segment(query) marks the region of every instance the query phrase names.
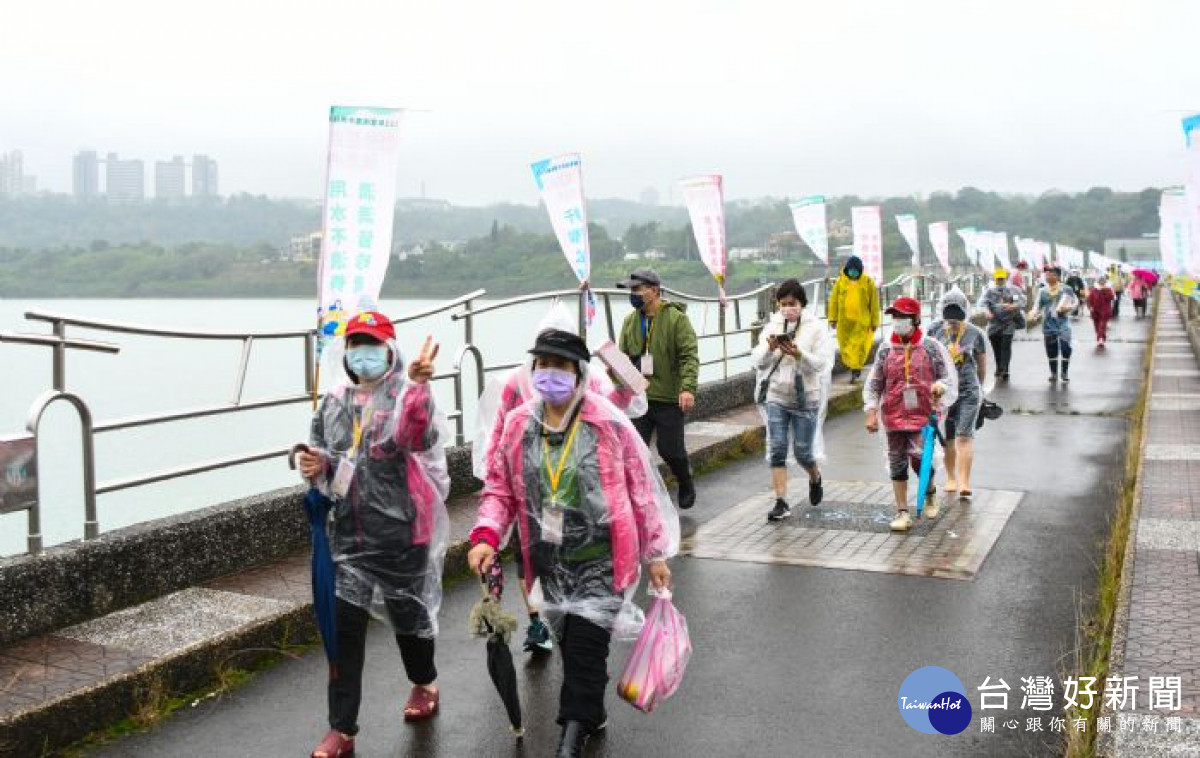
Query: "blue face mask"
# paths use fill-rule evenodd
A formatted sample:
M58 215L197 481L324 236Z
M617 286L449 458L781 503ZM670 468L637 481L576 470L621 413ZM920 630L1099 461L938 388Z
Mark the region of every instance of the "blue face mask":
M853 280L857 280L861 275L861 271L854 269L849 269L846 273L849 278Z
M644 307L645 303L643 296L639 294L631 293L629 298L632 307L640 311Z
M383 376L389 368L389 351L385 345L359 345L346 350L346 363L350 370L362 380L373 381Z

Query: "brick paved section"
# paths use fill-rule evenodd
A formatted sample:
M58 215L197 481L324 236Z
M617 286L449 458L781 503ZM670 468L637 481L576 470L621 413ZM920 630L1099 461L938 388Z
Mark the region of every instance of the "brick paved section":
M972 504L945 499L937 520L919 519L908 534L891 534L888 526L894 512L891 483L826 482L824 502L816 509L804 503L793 507L793 516L780 522L768 523L765 516L775 501L770 491L752 496L701 527L684 543L684 552L695 557L880 572L970 580L975 577L1022 496L1019 492L976 490ZM789 492L805 492L807 479L790 482Z
M1138 677L1137 713L1107 708L1103 714L1111 720L1112 731L1101 740L1100 754L1117 756L1200 755L1200 515L1200 371L1175 300L1166 297L1160 306L1137 503L1124 573L1123 604L1119 612L1114 637L1110 676ZM1178 708L1157 707L1151 702L1150 677L1180 677ZM1168 717L1175 722L1166 728Z

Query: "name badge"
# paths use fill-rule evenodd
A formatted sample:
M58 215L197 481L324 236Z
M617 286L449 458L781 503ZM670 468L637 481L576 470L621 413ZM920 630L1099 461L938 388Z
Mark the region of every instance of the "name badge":
M541 522L542 541L554 545L561 545L563 541L563 527L564 515L562 506L552 502L546 505L543 510Z
M643 376L651 377L654 373L653 358L653 354L647 353L641 357L640 364L640 369Z
M347 458L343 458L339 463L331 485L331 490L336 498L345 498L349 491L353 478L355 470L355 463Z
M906 410L911 411L917 410L919 406L919 400L917 390L915 386L909 385L904 388L903 395L904 406Z

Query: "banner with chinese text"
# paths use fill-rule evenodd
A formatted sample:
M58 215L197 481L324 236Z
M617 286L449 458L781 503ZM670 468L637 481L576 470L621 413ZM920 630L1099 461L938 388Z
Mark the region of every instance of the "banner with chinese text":
M937 222L928 224L928 234L931 246L939 263L947 274L951 271L949 228L948 222Z
M587 213L583 187L581 160L579 153L568 153L536 162L531 165L533 176L548 213L554 231L564 255L580 283L589 282L591 261ZM591 325L596 313L595 296L588 290L587 324Z
M390 261L400 141L399 134L401 110L388 108L333 106L330 111L330 127L321 260L318 271L319 301L318 307L319 327L318 352L333 338L343 333L348 319L360 311L377 309L380 290Z
M717 281L722 302L725 296L726 248L722 177L718 175L704 175L683 180L680 185L689 214L701 259Z
M879 284L883 284L882 226L881 206L857 206L852 208L853 247L855 254L863 261L865 272Z

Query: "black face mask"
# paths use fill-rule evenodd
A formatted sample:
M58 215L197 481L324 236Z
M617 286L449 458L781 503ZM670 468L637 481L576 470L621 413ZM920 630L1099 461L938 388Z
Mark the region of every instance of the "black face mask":
M961 306L955 305L950 305L945 307L942 313L944 320L961 321L965 320L966 315Z

